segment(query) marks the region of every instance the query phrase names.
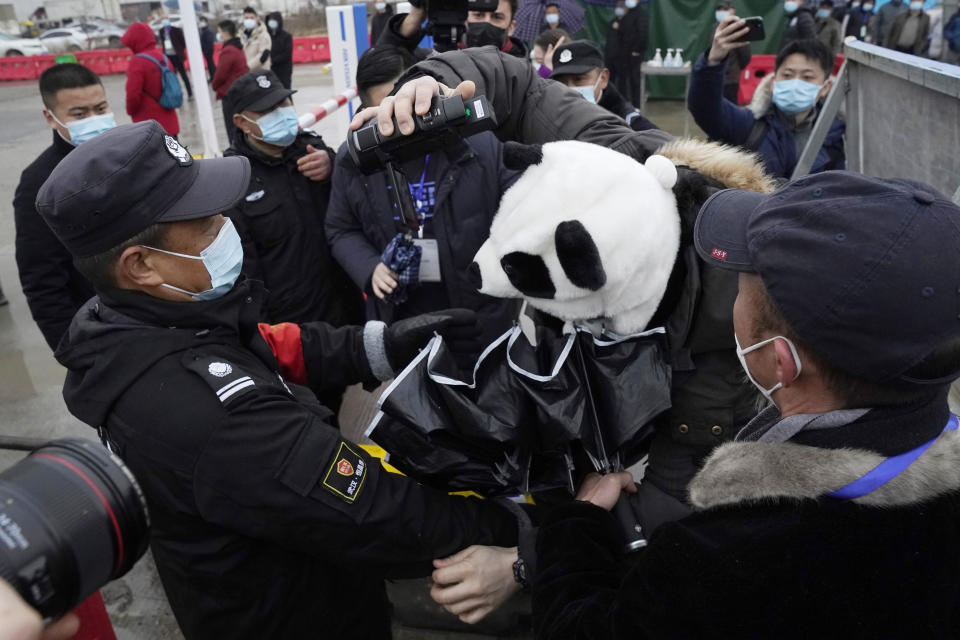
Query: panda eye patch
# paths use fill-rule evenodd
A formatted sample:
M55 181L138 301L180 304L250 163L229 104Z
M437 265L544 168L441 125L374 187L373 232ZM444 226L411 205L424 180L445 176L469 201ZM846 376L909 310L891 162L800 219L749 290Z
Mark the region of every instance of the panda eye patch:
M560 223L557 227L555 233L555 244L559 261L567 278L576 286L593 291L601 289L606 282L606 277L599 251L591 235L580 221L574 220Z
M500 264L512 285L524 295L537 298L550 299L554 298L556 290L547 267L543 260L540 256L521 252L512 252L501 257Z

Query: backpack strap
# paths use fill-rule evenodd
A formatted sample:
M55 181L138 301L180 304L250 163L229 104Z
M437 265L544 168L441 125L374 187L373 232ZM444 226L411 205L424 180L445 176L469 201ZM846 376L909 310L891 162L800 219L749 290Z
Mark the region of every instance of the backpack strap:
M741 146L751 151L756 151L765 139L769 130L769 126L765 118L760 118L755 120L745 142Z
M157 98L144 89L141 91L153 99L159 104L161 97L162 99L163 85L163 72L169 68L164 66L160 62L146 54L140 53L135 55L135 57L139 57L150 60L152 62L160 68L161 76L161 96ZM167 63L167 59L164 54L164 63Z

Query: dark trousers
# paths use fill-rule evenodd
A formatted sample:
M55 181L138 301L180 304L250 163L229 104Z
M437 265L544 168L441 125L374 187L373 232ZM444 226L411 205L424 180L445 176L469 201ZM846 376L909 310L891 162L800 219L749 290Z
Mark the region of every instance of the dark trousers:
M213 50L203 52L204 57L206 61L206 65L208 73L208 81L212 81L214 75L216 70L216 66L214 61Z
M642 56L631 56L616 61L611 68L611 79L617 89L625 98L629 102L638 108L643 108L640 104L641 70Z
M187 72L184 65L182 57L178 55L167 55L174 68L179 74L185 86L188 97L192 97L192 89Z

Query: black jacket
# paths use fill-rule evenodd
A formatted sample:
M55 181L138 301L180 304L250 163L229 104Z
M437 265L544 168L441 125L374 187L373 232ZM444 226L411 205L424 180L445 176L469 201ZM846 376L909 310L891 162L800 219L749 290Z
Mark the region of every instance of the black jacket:
M200 30L200 38L201 50L205 56L213 54L216 42L216 35L212 29L208 26L203 26Z
M476 291L466 275L477 251L489 235L490 225L499 205L501 194L515 182L519 174L502 166L502 145L491 133L480 133L455 146L431 155L431 164L435 163L437 188L433 221L434 234L438 241L441 269L446 300L411 301L420 311L453 307L472 308L480 314L484 340L491 342L511 326L517 315L518 302L483 295ZM388 197L386 176L382 173L365 176L352 163L344 143L338 153L326 226L332 254L348 273L355 284L369 293L368 300L376 299L370 291L371 276L384 248L399 232L393 217L393 203ZM377 300L377 317L386 321L406 317L403 304L397 309Z
M432 55L433 50L417 46L427 33L420 29L412 36L407 38L399 34L398 29L408 14L400 13L389 18L378 39L374 41L377 46L393 46L406 49L418 60L422 60ZM528 60L529 50L524 42L509 35L500 51L517 58ZM464 45L460 43L459 48L463 49Z
M637 131L642 131L654 129L659 129L656 125L644 117L637 108L627 101L612 82L609 82L607 86L603 91L600 99L597 104L607 110L619 116L625 120L632 130Z
M813 7L802 6L797 9L793 15L788 17L787 25L782 35L780 44L778 51L783 49L787 44L795 40L817 39L817 27Z
M691 495L698 509L694 514L656 530L645 549L626 559L620 551L623 539L611 514L586 503L573 503L548 514L538 533L539 571L533 594L534 625L539 639L620 638L955 638L960 636L960 488L956 471L960 462L960 436L957 431L942 432L948 415L945 393L931 404L872 411L844 426L800 432L787 442L736 442L717 450L691 484ZM887 457L903 453L935 437L933 446L895 479L870 494L852 501L831 498L824 495L848 484Z
M280 12L273 12L266 15L265 23L274 18L278 23L277 30L269 30L271 38L271 69L287 89L291 89L293 41L292 35L283 29L283 18Z
M336 326L360 322L363 316L362 297L330 255L324 231L331 181L313 182L298 171L297 160L305 154L307 145L329 152L333 161L333 152L325 146L321 137L310 131L302 131L280 159L267 158L249 145L243 134L238 134L235 146L226 151L225 155L244 155L250 160L251 178L247 196L225 214L233 220L243 241L244 251L244 272L250 277L263 281L269 292L263 319L271 323L322 320Z
M639 64L643 61L647 46L649 29L649 22L646 9L639 6L628 10L622 18L615 18L608 24L605 51L605 59L612 66ZM637 52L640 56L633 56Z
M384 11L374 13L374 14L371 20L371 28L370 41L373 45L377 44L381 35L387 27L387 23L394 13L393 6L388 3Z
M388 638L390 621L381 578L428 575L432 558L445 556L470 544L513 545L516 541L516 518L492 502L450 497L389 472L327 423L330 413L308 389L281 378L275 357L257 328L263 287L247 279L218 301L184 303L163 301L138 292L112 290L93 300L80 311L56 357L69 370L63 390L69 411L91 426L105 425L108 439L141 483L152 517L151 545L165 591L185 637L191 640L287 638ZM363 329L314 323L299 326L303 360L311 388L316 391L360 381L374 382L365 353Z
M57 238L37 212L35 204L38 191L57 165L75 147L54 131L52 145L24 170L16 190L13 203L16 235L15 250L20 282L33 318L51 349L54 351L79 307L95 294L93 288L75 268L71 254Z

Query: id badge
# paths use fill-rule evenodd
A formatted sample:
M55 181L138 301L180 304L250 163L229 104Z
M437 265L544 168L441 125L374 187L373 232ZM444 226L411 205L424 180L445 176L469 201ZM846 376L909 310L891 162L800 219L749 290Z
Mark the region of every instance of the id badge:
M422 282L441 282L441 273L440 268L438 243L436 239L423 239L415 238L413 241L415 245L421 247L422 251L419 272L419 280Z

